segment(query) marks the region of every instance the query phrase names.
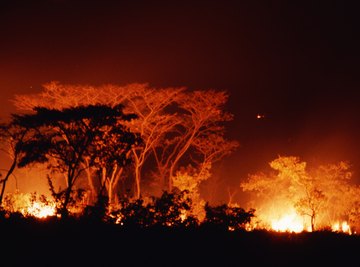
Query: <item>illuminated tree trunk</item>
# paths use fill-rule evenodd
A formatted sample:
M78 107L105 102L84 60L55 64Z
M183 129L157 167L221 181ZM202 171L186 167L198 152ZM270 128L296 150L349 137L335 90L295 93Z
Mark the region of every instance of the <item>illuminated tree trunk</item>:
M171 192L173 188L173 179L175 171L175 169L178 163L183 156L187 151L191 145L196 133L197 133L198 129L199 128L195 127L194 128L192 132L188 138L185 143L180 149L176 155L174 160L172 162L170 167L169 174L168 188L169 192Z
M89 198L88 199L87 204L94 203L95 200L96 202L97 196L97 192L94 184L92 172L90 167L89 166L89 160L87 159L85 159L86 165L84 164L82 164L86 172L87 179L91 194Z
M141 187L140 183L141 175L141 167L138 163L138 159L135 155L135 196L138 200L140 198L141 194Z
M110 207L110 208L116 203L114 200L114 196L115 194L114 189L117 185L123 172L124 168L122 167L119 169L117 164L116 164L111 177L108 184L108 196Z
M311 231L314 232L315 230L315 225L316 215L315 211L312 211L311 218Z
M69 168L68 172L67 181L67 187L65 191L64 198L64 200L61 206L60 214L62 219L66 219L68 217L69 213L68 206L70 202L72 189L73 188L75 173L75 168Z

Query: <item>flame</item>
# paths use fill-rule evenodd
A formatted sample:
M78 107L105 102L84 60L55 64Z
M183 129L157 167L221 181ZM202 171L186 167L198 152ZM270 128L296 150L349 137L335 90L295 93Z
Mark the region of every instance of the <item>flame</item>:
M299 217L294 211L290 213L283 215L280 219L271 221L271 226L272 230L278 231L281 232L292 232L299 233L303 231L304 231L304 225L301 217Z
M47 200L45 196L39 198L37 195L29 193L24 193L14 192L16 193L11 193L7 195L5 203L3 203L3 208L10 212L17 212L21 213L25 217L30 217L45 218L49 216L54 216L56 213L56 205L54 201Z
M332 231L337 232L341 232L346 233L351 235L352 233L350 226L346 221L343 221L340 225L340 222L337 222L332 225Z
M39 202L35 202L33 203L29 207L28 206L25 214L39 218L45 218L50 216L54 216L56 213L56 211L55 204L49 203L51 204L46 204Z

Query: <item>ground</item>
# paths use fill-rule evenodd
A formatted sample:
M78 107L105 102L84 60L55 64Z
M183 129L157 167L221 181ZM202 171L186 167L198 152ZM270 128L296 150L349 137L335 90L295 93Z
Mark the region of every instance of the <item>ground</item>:
M248 232L244 231L237 231L231 232L208 227L184 229L154 228L150 229L126 228L116 225L109 225L93 222L25 221L5 221L1 221L1 235L2 262L6 262L5 266L315 266L360 266L359 257L360 237L328 232L302 233L298 234L261 231Z

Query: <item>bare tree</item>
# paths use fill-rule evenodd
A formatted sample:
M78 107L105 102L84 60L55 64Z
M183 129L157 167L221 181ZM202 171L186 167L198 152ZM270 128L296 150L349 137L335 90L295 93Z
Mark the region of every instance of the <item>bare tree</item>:
M148 157L157 147L161 146L165 136L174 129L175 126L179 124L178 118L175 114L168 110L177 101L180 96L180 93L185 89L181 88L159 89L155 89L143 87L133 91L128 95L125 104L127 108L126 110L132 112L138 116L138 120L134 121L129 127L135 132L138 132L143 140L143 147L135 147L132 149L134 160L134 166L136 189L136 198L140 198L141 190L141 177L142 169Z
M207 166L217 158L220 158L228 153L236 146L236 142L232 142L230 146L226 147L231 149L225 151L222 147L217 147L216 143L212 143L211 147L205 147L210 141L222 137L224 129L222 123L231 120L232 116L224 111L224 106L229 96L224 91L206 90L202 91L196 91L185 94L178 100L179 116L181 123L177 124L175 130L168 134L163 142L163 145L156 150L155 153L158 169L161 176L167 175L168 186L168 190L171 191L173 186L172 181L176 171L178 169L181 162L185 157L194 163L194 152L202 154L203 159L202 166ZM223 139L222 146L226 143Z
M10 123L0 125L0 139L1 143L4 147L1 149L7 154L11 160L11 165L7 170L4 178L0 179L1 186L0 199L0 206L1 206L3 199L7 182L17 166L19 159L19 155L26 137L28 130L26 127L17 126Z

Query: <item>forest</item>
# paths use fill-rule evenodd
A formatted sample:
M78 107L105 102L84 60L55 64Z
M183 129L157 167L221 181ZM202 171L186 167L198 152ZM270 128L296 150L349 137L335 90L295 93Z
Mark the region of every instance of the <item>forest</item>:
M118 247L133 257L133 264L144 266L147 260L136 259L137 253L144 254L157 267L166 262L171 266L188 264L190 254L195 258L196 265L233 264L237 249L247 252L250 261L274 264L278 259L276 253L291 243L287 256L276 264L286 266L298 252L312 258L313 247L320 246L319 255L325 254L324 247L328 239L330 246L336 238L337 244L327 249L339 252L337 260L346 261L353 258L343 254L360 244L356 230L360 225L360 187L353 182L350 163L344 162L313 167L295 156L280 156L269 163L270 171L251 174L238 187L239 192L250 195L249 203L237 203L229 190L229 202L216 205L210 204L201 194L200 185L212 177L214 166L239 148L239 141L227 139L225 124L233 119L233 115L225 109L229 95L224 90L189 90L185 88L152 88L148 84L110 85L99 86L62 84L58 82L50 82L37 94L16 95L12 101L18 112L13 114L8 122L2 123L0 128L2 152L8 157L8 166L1 166L0 219L1 228L6 235L7 249L22 242L21 249L29 258L35 253L34 247L27 252L23 237L28 236L37 247L43 247L49 260L52 249L43 246L52 240L58 254L63 244L68 244L66 250L96 253L96 248L107 254L106 244L110 258L101 259L109 264L117 250L109 240L109 235L117 236L117 242L129 242ZM8 190L7 185L18 169L30 173L40 170L46 178L49 190L49 195ZM162 243L158 251L150 244L157 238L166 240L176 249L176 253ZM189 250L182 262L175 260L182 249ZM220 255L213 263L208 256L199 257L206 252ZM66 252L60 262L72 262ZM219 247L219 242L231 246L229 250ZM161 255L162 263L155 260L157 252ZM79 249L71 237L79 238ZM240 258L239 264L248 261ZM32 230L38 234L31 237ZM299 262L308 262L302 257ZM267 258L260 258L262 252ZM97 244L90 246L91 240Z

